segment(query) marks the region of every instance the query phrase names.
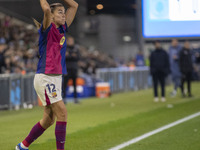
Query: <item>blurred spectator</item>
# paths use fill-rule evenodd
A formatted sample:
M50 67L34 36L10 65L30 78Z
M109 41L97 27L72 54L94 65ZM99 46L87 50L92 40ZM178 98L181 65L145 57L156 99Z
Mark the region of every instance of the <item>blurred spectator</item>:
M135 68L135 64L133 60L131 61L130 59L128 66L130 70L134 70Z
M195 80L200 80L200 47L195 47L197 48L193 48L194 60L195 58L194 63L195 61L194 68L195 72L194 77Z
M182 74L181 84L182 96L185 97L184 84L185 80L187 83L187 88L188 96L191 97L192 97L191 90L191 84L193 68L192 55L189 42L187 41L184 42L184 47L181 49L179 59L180 59L179 63L180 67L180 70Z
M4 36L3 37L3 33L4 32L0 31L0 44L2 44L6 43L6 40Z
M2 68L1 73L13 73L17 72L21 69L22 74L36 71L38 58L39 57L38 52L38 35L39 37L37 30L32 25L28 25L24 23L20 24L19 22L16 24L12 17L8 16L5 15L5 17L1 17L0 22L0 44L5 43L6 43L6 47L8 47L1 56L1 61L3 57L4 59L4 63ZM80 55L78 64L77 64L82 72L83 73L90 75L94 75L96 73L96 69L99 68L104 68L117 67L116 63L112 56L110 56L101 52L97 50L91 50L81 45L79 47Z
M6 68L5 57L4 55L6 46L5 44L0 43L0 73L4 72L3 71L3 67Z
M181 48L182 47L178 44L178 40L177 39L173 39L171 43L171 46L169 48L169 53L170 67L171 71L172 79L174 85L174 89L171 93L172 98L173 97L176 96L177 92L177 88L180 87L181 83L181 74L179 66L179 55Z
M91 60L92 61L89 61L87 68L87 74L92 75L90 76L94 76L96 72L96 66L95 61Z
M3 24L3 26L6 27L10 27L11 25L12 17L7 15L4 17Z
M136 66L145 66L145 61L144 56L142 51L139 51L136 56Z
M80 71L89 75L94 75L96 73L96 69L99 68L106 68L117 67L116 63L112 56L109 56L105 54L102 52L96 50L90 51L85 47L81 46L80 47L80 59L79 63Z
M66 63L67 71L67 75L64 75L64 79L63 92L63 98L67 97L66 96L66 89L69 79L72 79L73 80L74 94L74 103L78 103L77 94L77 87L76 80L78 76L78 62L80 58L79 49L78 45L76 45L73 37L68 37L67 42L68 48L67 46L66 57Z
M5 66L1 73L19 73L21 69L21 74L25 74L27 72L35 72L38 59L37 53L38 49L36 44L37 42L37 31L32 28L25 28L29 26L25 26L22 22L22 24L18 24L14 23L13 18L9 16L6 16L2 19L0 19L0 29L1 27L0 34L0 44L5 43L7 43L6 46L7 47L3 54L3 56L5 60ZM31 52L30 49L34 49Z
M155 45L155 50L151 53L150 58L150 71L153 78L154 97L154 101L157 102L159 101L158 94L158 83L160 83L161 87L161 94L162 96L161 101L163 102L167 101L165 99L165 79L166 77L170 72L169 57L167 53L161 46L159 41L157 41L153 44Z

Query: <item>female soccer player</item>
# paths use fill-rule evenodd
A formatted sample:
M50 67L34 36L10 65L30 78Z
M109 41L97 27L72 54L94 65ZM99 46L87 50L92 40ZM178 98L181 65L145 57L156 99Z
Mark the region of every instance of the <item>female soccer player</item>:
M67 112L66 108L62 100L61 91L62 74L66 74L65 56L66 50L66 33L68 28L71 24L74 19L75 15L77 11L78 5L74 0L63 0L68 7L65 13L65 7L60 3L53 3L50 6L46 0L39 0L44 14L43 22L40 26L39 33L40 37L39 40L39 48L40 58L38 64L37 72L34 79L34 86L37 93L44 106L44 112L43 117L32 129L27 137L20 143L16 146L16 150L28 150L29 145L35 140L49 127L54 123L55 118L57 118L56 123L55 131L57 150L64 150L65 138L66 134Z

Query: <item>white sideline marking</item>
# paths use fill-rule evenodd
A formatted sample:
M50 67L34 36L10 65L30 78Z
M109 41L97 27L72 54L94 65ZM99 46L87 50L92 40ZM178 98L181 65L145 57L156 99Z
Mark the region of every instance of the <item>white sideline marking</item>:
M182 123L194 118L200 116L200 112L194 114L181 119L169 124L159 128L155 130L149 132L140 136L130 140L130 141L125 142L115 147L108 149L111 150L119 150L130 145L140 141L146 138L158 133L170 128Z

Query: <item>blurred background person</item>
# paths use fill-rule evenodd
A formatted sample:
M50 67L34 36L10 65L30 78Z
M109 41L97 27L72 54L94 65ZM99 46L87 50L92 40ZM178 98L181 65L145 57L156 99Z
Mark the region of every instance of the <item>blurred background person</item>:
M136 54L136 59L135 57L136 62L136 66L145 66L145 61L144 56L142 51L141 50L137 52L139 53Z
M181 48L181 46L179 44L177 39L172 39L171 44L171 46L169 48L169 54L170 66L172 79L174 86L174 88L170 95L173 97L176 96L177 92L177 88L181 86L181 74L179 66L179 55Z
M184 42L184 47L181 49L179 59L180 70L182 74L181 82L181 86L182 96L185 97L186 95L185 96L184 86L185 80L187 83L187 92L189 97L192 97L191 90L191 82L192 78L193 66L192 55L189 42L187 41Z
M161 87L161 101L164 102L166 101L165 96L165 79L170 72L169 56L168 55L166 51L162 48L160 43L159 41L155 41L154 46L155 46L155 50L151 53L150 58L150 72L152 76L153 80L154 97L154 101L157 102L159 101L158 94L158 83L160 83Z
M63 92L63 97L65 100L66 103L66 90L68 83L69 79L72 79L73 83L74 93L74 103L79 103L78 99L77 98L77 85L76 80L78 76L78 62L80 58L79 49L78 45L76 45L73 37L68 37L67 41L67 45L66 58L67 74L68 75L64 75Z
M5 44L1 43L0 44L0 74L3 73L3 68L7 67L6 66L4 52L5 54Z
M194 80L198 80L199 82L200 78L200 47L198 46L194 47L193 46L193 50L194 62L194 75L193 76Z

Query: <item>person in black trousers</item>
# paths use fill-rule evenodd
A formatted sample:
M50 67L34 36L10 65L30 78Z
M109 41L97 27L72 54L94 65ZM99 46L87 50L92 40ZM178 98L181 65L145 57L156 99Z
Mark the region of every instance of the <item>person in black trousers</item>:
M67 41L67 45L66 60L67 71L67 75L64 76L63 89L63 97L65 100L66 94L66 90L69 79L72 79L73 80L74 94L74 103L79 103L78 99L77 98L77 91L76 86L77 88L76 80L78 76L78 62L80 57L79 50L78 46L76 44L75 46L74 38L72 37L68 37Z
M1 43L0 44L0 74L4 73L3 72L3 68L6 68L5 58L4 53L5 55L6 45L7 44Z
M182 96L185 97L184 88L184 82L187 81L187 88L188 96L191 97L192 97L191 90L191 84L193 68L192 55L190 48L190 45L188 41L186 41L184 42L184 46L181 50L179 56L179 60L180 70L182 74L181 85Z
M162 96L161 101L164 102L166 101L165 96L165 79L170 72L169 57L167 53L161 46L159 41L155 41L154 46L155 44L155 50L151 53L150 58L150 72L152 76L153 80L154 97L154 101L157 102L159 101L158 94L158 83L160 83L161 87L161 94Z

